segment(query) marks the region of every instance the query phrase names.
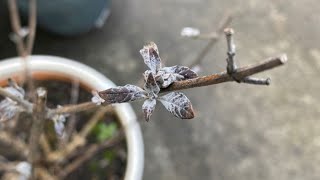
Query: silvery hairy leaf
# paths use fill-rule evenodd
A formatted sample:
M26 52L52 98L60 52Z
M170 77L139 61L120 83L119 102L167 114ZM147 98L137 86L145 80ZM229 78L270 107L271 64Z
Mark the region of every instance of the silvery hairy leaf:
M147 44L143 47L144 48L140 50L140 54L141 54L144 60L144 62L150 69L155 75L161 67L161 59L159 55L159 52L157 46L154 42L151 42Z
M143 104L142 106L143 114L144 112L144 117L146 121L149 121L152 114L155 108L156 104L156 99L146 99Z
M65 126L64 124L66 120L66 117L62 115L56 115L53 119L55 131L58 136L61 137L63 136L63 134Z
M157 75L156 78L156 80L161 88L165 88L172 84L174 82L184 79L184 77L180 75L179 74L166 72L162 70L160 70Z
M122 103L136 100L146 98L146 92L142 89L140 87L128 84L129 85L114 87L116 88L112 88L102 91L101 91L98 93L100 97L106 101L106 103Z
M174 92L167 94L157 99L164 105L167 110L175 116L182 119L190 119L194 118L194 114L191 102L190 101L183 93L177 92Z
M6 98L0 102L0 122L3 122L12 119L18 114L23 111L23 108L19 106L18 105L16 102L11 100L12 99Z
M157 83L152 72L150 70L146 70L148 71L145 71L144 75L145 81L144 88L147 92L149 97L155 96L160 92L160 88Z
M161 88L165 88L172 84L174 82L182 80L194 78L198 76L194 71L189 68L184 66L180 66L176 65L177 66L165 67L161 68L159 72L157 74L157 79L161 87Z
M24 110L22 107L20 107L18 103L14 101L9 98L6 98L0 102L0 122L6 121L11 119ZM24 90L20 87L16 86L18 87L9 87L3 88L7 91L13 95L19 98L23 99L25 94Z
M192 70L189 68L185 66L174 65L176 66L166 67L162 68L161 71L164 71L166 73L172 73L177 74L183 77L184 78L180 79L181 80L190 79L198 77L197 73Z

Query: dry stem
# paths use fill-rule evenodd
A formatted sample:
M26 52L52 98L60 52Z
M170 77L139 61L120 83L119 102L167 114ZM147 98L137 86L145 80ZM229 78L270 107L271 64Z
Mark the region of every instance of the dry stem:
M37 8L36 0L29 0L29 23L28 27L29 31L28 39L26 49L28 55L30 55L32 52L35 36L36 30L37 16L36 12Z
M0 131L0 146L2 147L6 147L9 149L8 154L14 154L18 157L22 159L26 159L28 153L27 146L24 142L19 139L16 138L12 136L8 133Z
M165 89L162 89L161 92L167 92L198 87L205 86L232 81L234 81L234 80L226 71L221 73L196 78L187 80L174 82L172 85ZM234 73L234 76L238 79L242 79L248 76L277 67L284 64L287 60L287 56L284 54L278 56L269 58L262 62L258 64L253 65L240 68Z
M175 91L184 89L188 89L198 87L207 86L231 81L235 81L226 71L219 73L187 80L179 81L175 82L166 89L161 89L161 93ZM269 58L260 63L240 68L232 75L240 80L252 75L280 66L286 63L287 59L286 53L278 56ZM54 110L50 113L56 113L60 114L63 113L78 112L90 109L97 106L91 102L86 102L79 104L75 105L71 105L65 106L59 109ZM107 103L103 105L108 105Z
M72 134L74 130L76 123L76 117L77 117L75 113L72 113L69 118L67 126L65 130L65 138L64 136L60 144L61 145L69 141ZM72 82L71 96L70 103L71 104L77 104L79 97L79 86L80 84L79 79L74 79Z
M21 28L21 24L19 16L19 12L17 9L17 5L16 0L8 0L8 6L10 14L10 19L11 25L13 30L16 35L16 45L18 53L21 57L26 57L27 55L25 49L25 45L24 45L22 37L20 35Z
M212 37L208 43L204 48L198 55L194 61L188 66L191 67L191 68L197 65L199 65L204 58L205 56L209 51L218 41L225 28L231 23L232 19L232 15L229 13L227 13L224 17L219 24L218 29L215 33L212 33L213 36Z
M77 169L87 161L89 160L99 152L104 149L115 145L118 142L124 137L122 132L119 132L110 139L107 140L102 143L98 144L93 144L89 146L83 154L83 155L78 158L74 161L69 164L62 170L58 176L60 180L65 178L71 173L75 170Z
M34 107L33 114L33 118L31 130L29 140L29 153L30 151L29 158L29 162L32 164L33 170L38 166L39 166L39 162L41 158L41 152L39 144L40 138L42 134L43 130L44 123L46 116L46 107L47 91L43 88L38 88L36 91L36 96L35 100L36 100ZM35 177L34 174L34 170L33 173L33 177Z

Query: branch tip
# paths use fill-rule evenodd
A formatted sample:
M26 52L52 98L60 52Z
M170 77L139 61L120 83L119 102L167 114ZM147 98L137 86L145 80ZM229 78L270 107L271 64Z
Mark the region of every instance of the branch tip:
M224 32L226 36L230 36L234 34L234 30L231 28L226 28L225 27Z
M285 64L288 60L287 55L285 54L283 54L279 56L279 58L282 64Z

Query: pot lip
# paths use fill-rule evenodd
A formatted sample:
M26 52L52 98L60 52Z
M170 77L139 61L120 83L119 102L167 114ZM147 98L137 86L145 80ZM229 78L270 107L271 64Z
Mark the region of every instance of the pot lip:
M41 73L58 74L64 77L77 78L80 82L86 86L96 90L103 90L108 88L115 87L115 84L109 79L94 69L84 64L65 58L55 56L41 55L33 55L28 57L27 65L29 71L33 74ZM121 104L115 104L115 111L124 129L127 142L128 156L127 165L125 175L125 180L138 179L142 179L144 163L144 148L142 135L139 123L138 124L137 118L130 104L126 103ZM0 79L6 79L13 76L18 76L23 70L24 63L20 57L17 57L0 60Z

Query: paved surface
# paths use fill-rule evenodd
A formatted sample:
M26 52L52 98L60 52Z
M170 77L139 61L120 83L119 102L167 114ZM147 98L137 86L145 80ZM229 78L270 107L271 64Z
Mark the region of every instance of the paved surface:
M184 39L179 36L180 29L185 26L197 26L204 32L213 31L226 10L233 10L239 12L232 25L236 32L237 60L242 65L255 63L267 57L284 52L288 53L289 61L286 66L261 74L260 77L272 77L272 86L262 87L242 84L230 83L185 91L190 98L197 112L195 120L185 121L174 118L159 106L149 123L141 122L145 144L145 166L144 179L156 179L160 180L173 179L181 180L190 179L235 179L239 180L296 179L319 179L320 147L320 110L319 106L320 96L320 85L318 78L320 74L320 2L316 0L293 1L287 0L245 0L215 1L179 0L175 1L167 0L158 1L138 0L118 0L113 2L113 13L103 28L79 37L69 38L58 37L39 31L36 42L35 53L55 55L76 59L97 69L120 85L137 82L145 68L138 51L145 42L152 40L158 44L161 56L169 65L189 64L206 42ZM225 67L225 42L221 41L205 59L202 75L222 71ZM5 16L5 11L0 11L0 59L15 56L14 47L6 36L9 30ZM132 103L136 110L140 112L140 103Z

